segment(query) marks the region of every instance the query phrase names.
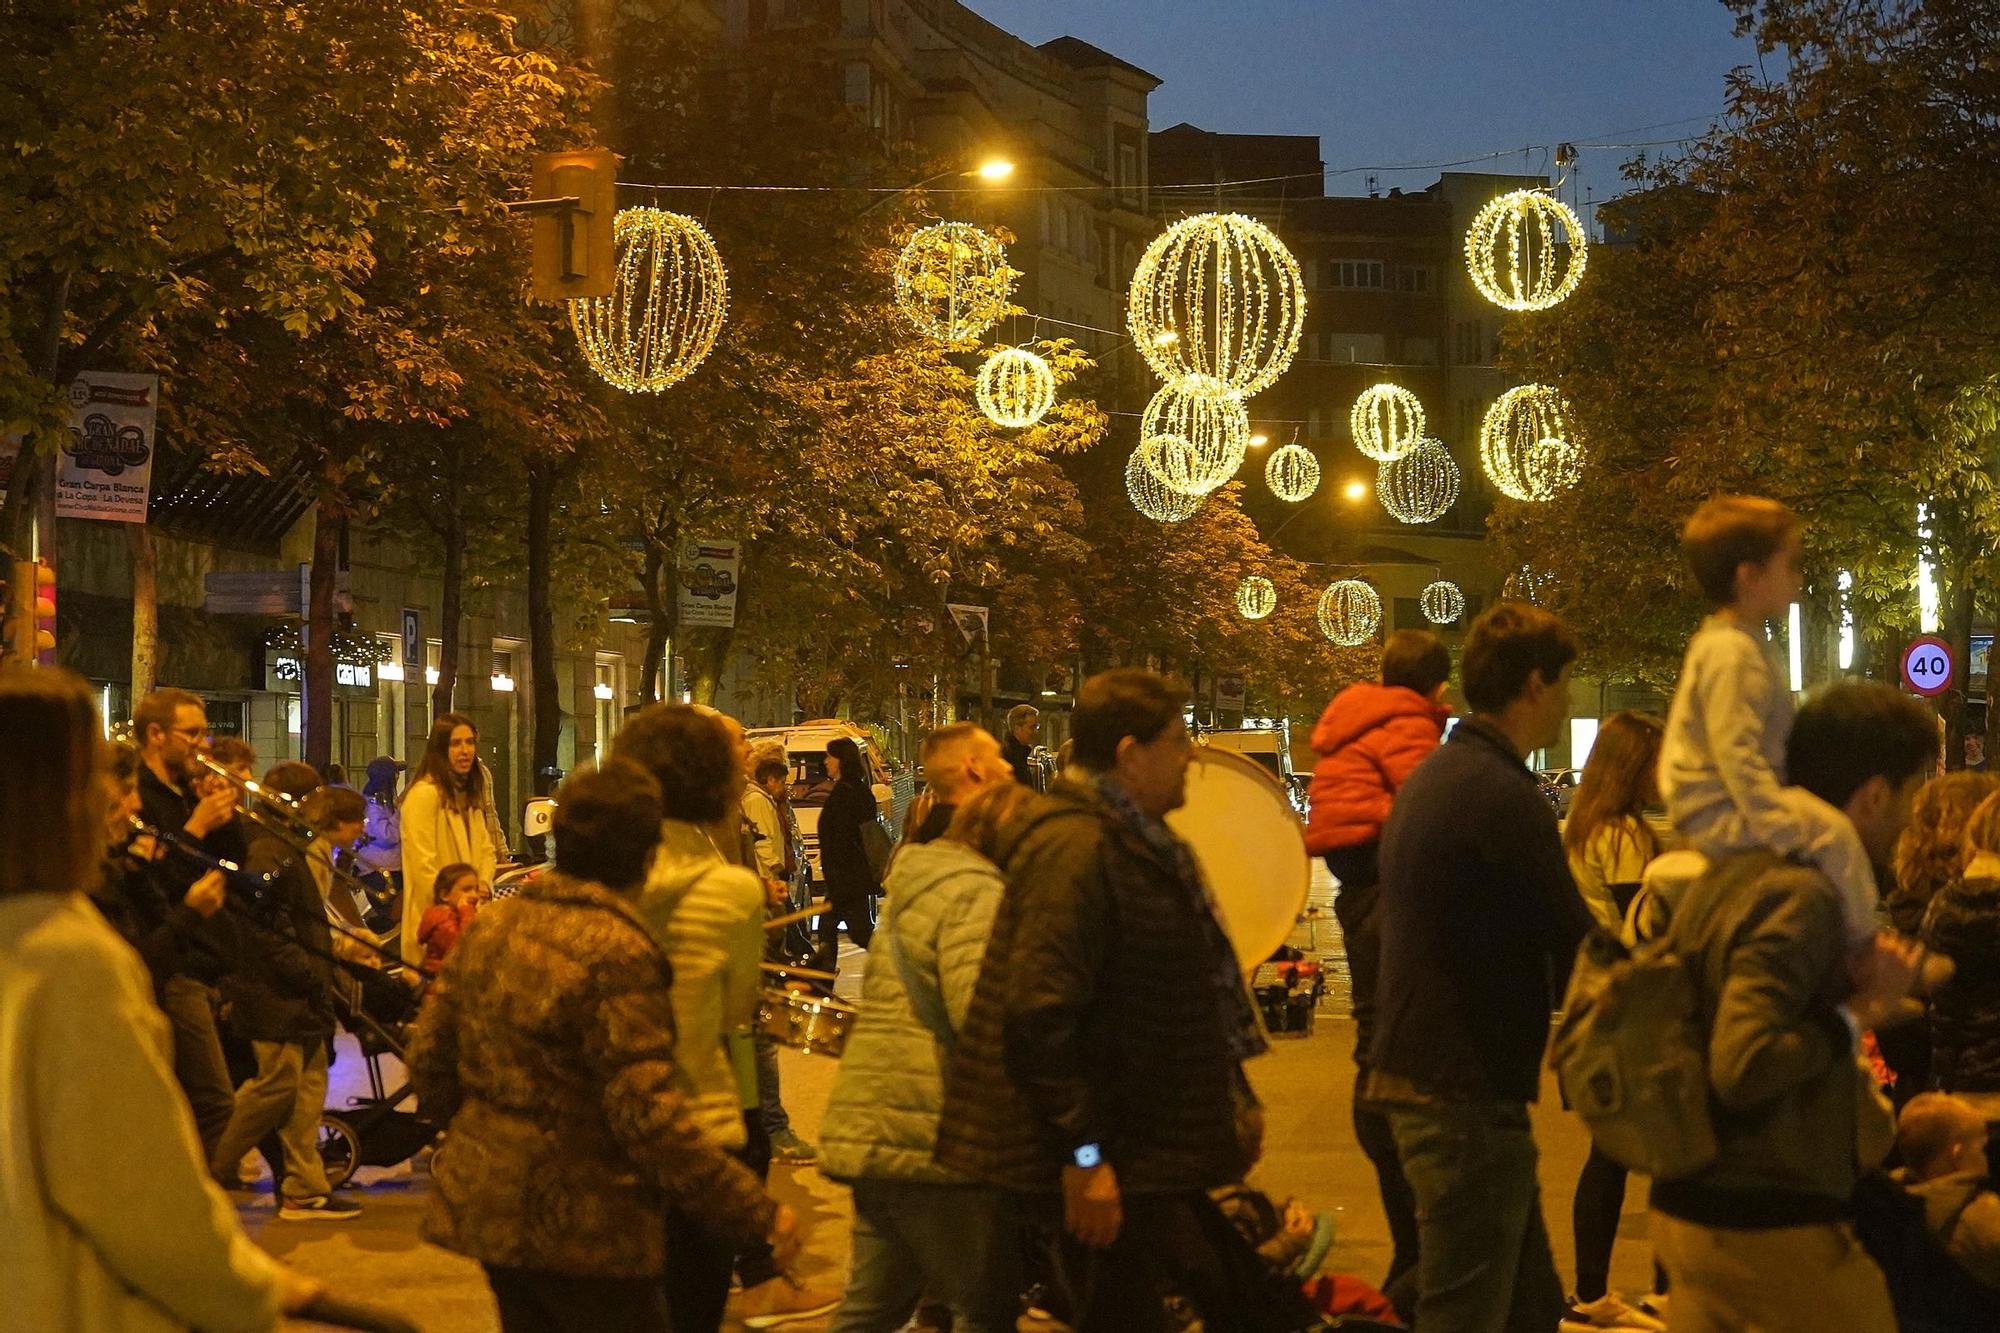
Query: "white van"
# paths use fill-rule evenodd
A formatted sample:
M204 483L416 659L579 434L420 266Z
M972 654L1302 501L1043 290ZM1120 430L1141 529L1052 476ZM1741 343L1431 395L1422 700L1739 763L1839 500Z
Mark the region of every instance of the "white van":
M781 741L791 765L791 801L814 885L822 883L817 831L819 812L832 785L825 763L827 745L837 738L850 739L859 748L870 771L869 780L881 814L893 834L897 832L897 819L908 804L908 792L898 793L898 780L893 776L865 730L841 719L819 719L787 727L749 729L746 734L753 747Z

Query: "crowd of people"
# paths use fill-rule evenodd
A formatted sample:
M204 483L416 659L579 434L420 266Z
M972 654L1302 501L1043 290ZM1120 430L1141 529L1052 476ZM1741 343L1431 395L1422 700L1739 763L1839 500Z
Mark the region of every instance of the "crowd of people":
M1471 624L1455 667L1463 715L1447 707L1453 655L1429 632L1390 634L1377 678L1339 693L1318 723L1306 845L1330 869L1354 990L1353 1136L1372 1167L1394 1249L1381 1285L1319 1282L1311 1212L1247 1185L1262 1152L1262 1110L1245 1068L1269 1043L1199 863L1165 818L1184 802L1192 745L1181 687L1146 670L1108 670L1079 687L1060 775L1041 792L1020 780L1041 719L1017 709L1004 738L962 722L924 740L925 795L891 851L858 745L833 741L819 832L826 901L816 959L834 972L841 926L866 953L858 1013L814 1147L792 1130L758 1012L769 974L798 967L773 948L800 860L789 760L710 708L656 704L628 716L603 763L566 780L555 803L553 864L495 904L504 851L473 723L446 713L402 794L394 760L377 760L360 793L289 760L263 773L241 741L210 737L199 697L160 689L135 708L129 748L101 742L83 682L50 669L0 675L0 927L0 1288L36 1329L267 1328L320 1293L245 1239L229 1199L253 1150L270 1164L281 1220L334 1221L358 1210L328 1186L316 1138L336 1024L365 988L396 976L413 1012L406 1055L422 1114L445 1131L431 1161L425 1237L481 1264L507 1332L717 1329L728 1308L754 1329L830 1314L839 1333L890 1333L920 1315L974 1333L1015 1327L1026 1292L1073 1329L1290 1333L1340 1314L1431 1333L2000 1328L2000 1200L1987 1181L1991 1127L2000 1120L2000 777L1936 774L1942 733L1928 708L1882 684L1836 683L1793 712L1761 628L1799 594L1800 523L1773 502L1725 497L1695 513L1685 535L1691 570L1710 602L1665 720L1627 712L1605 718L1565 823L1542 794L1529 761L1562 733L1579 645L1552 613L1503 601ZM1692 1050L1700 1145L1651 1181L1653 1291L1612 1291L1611 1256L1651 1092L1649 1063L1616 1095L1569 1075L1589 1041ZM1554 1063L1595 1141L1574 1189L1575 1286L1564 1291L1544 1221L1532 1120L1559 1007ZM772 1160L813 1161L854 1195L853 1264L843 1292L798 1280L799 1219L767 1187ZM1665 970L1683 1004L1634 1035L1588 1026L1596 996ZM376 932L339 865L355 851L401 883L400 924ZM244 790L284 806L295 828L245 818Z

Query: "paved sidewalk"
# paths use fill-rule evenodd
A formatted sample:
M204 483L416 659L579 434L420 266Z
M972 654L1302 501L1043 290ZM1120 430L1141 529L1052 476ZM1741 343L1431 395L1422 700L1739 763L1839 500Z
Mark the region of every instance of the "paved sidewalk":
M277 1222L268 1195L259 1194L241 1209L253 1233L270 1251L348 1295L399 1310L430 1333L490 1333L498 1323L477 1266L417 1240L428 1182L422 1171L405 1166L387 1170L363 1169L353 1193L367 1211L352 1223ZM1380 1281L1390 1250L1367 1162L1355 1146L1349 1126L1352 1026L1345 1018L1323 1016L1311 1037L1274 1039L1273 1052L1252 1065L1252 1078L1267 1107L1267 1155L1254 1180L1279 1198L1296 1195L1314 1210L1333 1213L1337 1232L1329 1268ZM809 1237L800 1272L809 1282L840 1285L846 1270L851 1218L846 1191L809 1168L777 1167L772 1188L799 1211ZM1543 1155L1544 1207L1566 1280L1572 1270L1570 1193L1588 1143L1577 1121L1560 1111L1552 1086L1546 1086L1535 1120ZM784 1050L780 1059L787 1103L801 1132L814 1139L836 1066L833 1061ZM1614 1264L1614 1286L1630 1292L1646 1288L1650 1273L1650 1251L1644 1242L1643 1189L1629 1197ZM336 1086L359 1078L360 1060L345 1048ZM806 1333L826 1327L821 1321L786 1326Z

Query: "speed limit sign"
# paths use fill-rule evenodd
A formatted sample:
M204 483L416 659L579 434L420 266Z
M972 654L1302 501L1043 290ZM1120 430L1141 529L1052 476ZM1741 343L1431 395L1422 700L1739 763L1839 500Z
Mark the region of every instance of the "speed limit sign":
M1920 695L1937 696L1950 688L1954 677L1954 660L1949 644L1934 636L1923 636L1913 641L1905 650L1901 659L1903 681L1908 688Z

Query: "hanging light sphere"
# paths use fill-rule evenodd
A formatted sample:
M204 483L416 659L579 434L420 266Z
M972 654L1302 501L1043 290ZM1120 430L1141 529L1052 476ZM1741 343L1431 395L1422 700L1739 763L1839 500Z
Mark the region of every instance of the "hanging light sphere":
M1295 503L1305 500L1316 490L1321 478L1321 469L1316 456L1304 446L1292 442L1272 452L1266 464L1266 480L1273 494L1282 500Z
M1426 420L1420 400L1413 392L1394 384L1380 383L1364 391L1357 399L1350 412L1350 430L1356 446L1363 455L1380 462L1392 461L1409 452L1424 435Z
M574 299L569 303L572 326L586 360L605 381L626 392L658 393L687 378L713 349L726 317L728 296L726 272L712 239L699 223L685 216L649 207L622 209L613 221L617 263L610 296Z
M1274 583L1267 577L1252 575L1244 578L1239 584L1236 595L1236 605L1241 615L1247 620L1261 620L1271 615L1277 605L1277 596Z
M897 305L921 333L947 343L961 343L979 337L1008 313L1015 275L997 238L973 225L958 222L941 222L916 232L900 252L894 274Z
M1536 190L1518 190L1494 198L1477 213L1466 235L1465 250L1471 280L1484 297L1507 310L1518 312L1545 310L1561 302L1575 291L1585 272L1588 250L1586 234L1574 211L1552 195Z
M1170 438L1145 440L1134 451L1126 465L1125 478L1128 494L1137 510L1150 519L1165 524L1180 522L1190 517L1202 507L1204 495L1190 493L1171 487L1162 479L1160 468L1173 466L1171 459L1175 451L1188 449L1187 442Z
M1400 458L1378 465L1377 493L1383 508L1393 517L1406 524L1422 524L1436 521L1448 512L1459 496L1461 483L1460 471L1449 450L1439 441L1427 438L1420 441L1410 452Z
M1171 487L1202 496L1227 482L1241 466L1247 454L1250 431L1247 410L1240 395L1221 389L1217 380L1192 375L1161 388L1148 403L1141 417L1141 441L1167 436L1177 437L1192 448L1187 468L1162 476Z
M1452 582L1440 580L1429 584L1420 595L1419 608L1428 621L1434 625L1443 626L1454 624L1463 616L1466 604L1462 591Z
M1481 463L1497 489L1510 498L1530 502L1545 501L1576 483L1581 471L1581 453L1574 437L1569 404L1553 388L1529 383L1506 391L1489 409L1480 428Z
M1337 646L1354 647L1367 642L1380 628L1382 612L1379 596L1369 584L1355 579L1344 579L1331 584L1322 594L1317 607L1318 623L1324 635Z
M1128 331L1154 371L1170 383L1195 374L1213 379L1219 389L1250 397L1273 384L1290 365L1298 350L1306 308L1305 288L1299 265L1289 249L1263 223L1239 214L1208 213L1178 220L1149 245L1132 276L1128 306Z
M1055 376L1047 361L1035 353L1019 348L1006 348L996 353L981 366L975 382L975 398L983 414L996 424L1010 428L1021 428L1035 425L1054 405L1056 394Z

